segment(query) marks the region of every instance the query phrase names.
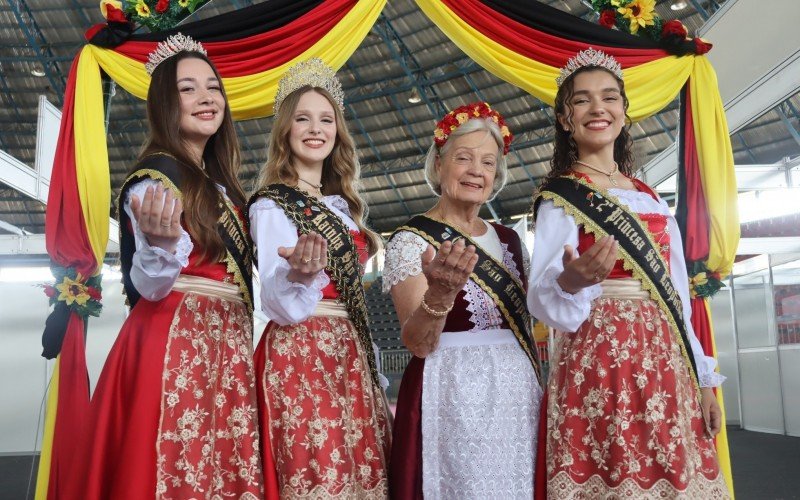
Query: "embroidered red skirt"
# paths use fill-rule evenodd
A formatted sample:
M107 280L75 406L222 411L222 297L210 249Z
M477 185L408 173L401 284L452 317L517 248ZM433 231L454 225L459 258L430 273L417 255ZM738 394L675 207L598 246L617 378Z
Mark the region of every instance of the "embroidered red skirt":
M719 469L713 440L706 436L698 395L680 348L665 318L651 299L626 299L602 297L594 302L591 316L576 333L560 333L548 386L547 447L548 499L637 498L677 498L698 499L729 498L728 491Z
M280 326L274 323L268 325L256 350L256 368L259 375L259 399L261 429L271 446L271 457L264 460L266 465L273 461L281 499L311 498L318 499L338 498L384 499L388 496L387 465L390 437L386 409L380 389L372 383L366 356L374 353L365 353L358 340L357 333L350 320L342 317L314 316L299 324Z
M126 321L108 357L91 403L91 419L88 431L85 453L78 461L75 479L66 498L98 499L189 498L221 498L254 499L263 497L258 431L255 373L252 360L252 336L251 317L244 303L211 296L174 291L159 302L139 301Z

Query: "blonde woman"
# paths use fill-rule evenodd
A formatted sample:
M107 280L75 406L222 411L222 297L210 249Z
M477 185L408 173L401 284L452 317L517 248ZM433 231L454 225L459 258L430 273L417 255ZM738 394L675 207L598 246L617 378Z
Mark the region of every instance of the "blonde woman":
M250 204L251 233L257 248L262 310L271 319L257 348L256 359L266 481L275 483L282 498L385 498L387 494L386 462L389 446L388 422L367 322L361 275L362 265L378 249L380 238L363 224L365 205L356 188L360 172L353 143L343 117L343 92L333 70L316 58L292 67L280 81L267 161Z

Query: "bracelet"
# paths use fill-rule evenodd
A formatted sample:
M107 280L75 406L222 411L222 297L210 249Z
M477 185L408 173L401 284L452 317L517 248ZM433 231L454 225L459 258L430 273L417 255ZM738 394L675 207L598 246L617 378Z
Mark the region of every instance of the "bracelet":
M438 318L442 318L448 315L453 307L453 303L446 309L442 311L438 311L432 308L426 303L424 295L422 296L421 306L424 311L431 316Z

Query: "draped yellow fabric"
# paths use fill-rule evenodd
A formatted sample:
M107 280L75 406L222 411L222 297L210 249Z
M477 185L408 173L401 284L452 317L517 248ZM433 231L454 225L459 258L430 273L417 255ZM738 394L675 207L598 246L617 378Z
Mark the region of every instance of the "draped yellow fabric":
M296 58L282 65L263 72L245 76L223 78L230 108L234 119L240 120L265 117L272 113L278 82L287 69L298 62L317 56L335 69L340 68L352 54L370 30L385 4L385 0L358 2L343 18L340 22L316 43ZM105 49L94 46L87 46L84 50L90 50L104 71L121 86L131 93L142 99L146 98L149 80L143 64L109 49Z
M689 84L690 88L693 122L703 188L710 220L709 239L709 254L706 264L710 270L719 272L722 277L727 276L732 268L740 236L737 189L734 164L729 132L722 100L719 94L716 73L711 65L705 57L696 57Z
M42 439L42 444L36 482L35 500L46 500L48 494L51 464L52 448L58 404L59 372L60 355L56 360L53 373L51 378L45 413L45 426Z
M74 120L76 176L82 209L88 235L95 257L98 273L102 267L108 241L111 194L106 135L104 123L104 107L102 97L102 86L99 67L91 50L83 50L79 59L75 92Z

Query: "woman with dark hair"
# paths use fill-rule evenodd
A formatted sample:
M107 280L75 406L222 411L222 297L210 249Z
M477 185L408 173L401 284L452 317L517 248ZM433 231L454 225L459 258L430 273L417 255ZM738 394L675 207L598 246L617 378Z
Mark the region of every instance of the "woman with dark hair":
M255 380L252 362L251 247L240 212L246 198L237 180L239 149L221 79L199 43L178 33L164 42L150 56L146 67L151 76L147 105L150 133L140 158L122 186L119 201L123 285L132 309L107 359L91 402L87 447L76 466L73 489L65 498L260 498L263 494L258 438Z
M386 471L389 448L388 410L379 380L361 279L362 265L378 250L381 239L364 225L366 206L358 191L359 167L354 144L343 115L343 90L332 69L316 58L293 65L280 81L275 106L275 118L269 140L268 158L248 207L252 236L257 248L262 310L270 319L255 353L265 479L268 485L276 484L281 498L341 498L382 499L387 497Z
M557 81L555 143L552 169L535 197L535 241L527 302L533 316L559 331L547 391L547 498L728 498L728 492L718 465L713 439L720 427L721 412L712 389L725 379L715 371L716 361L705 355L691 327L688 280L677 223L665 202L647 185L633 177L635 170L627 114L628 104L620 65L607 54L588 48L569 61Z

